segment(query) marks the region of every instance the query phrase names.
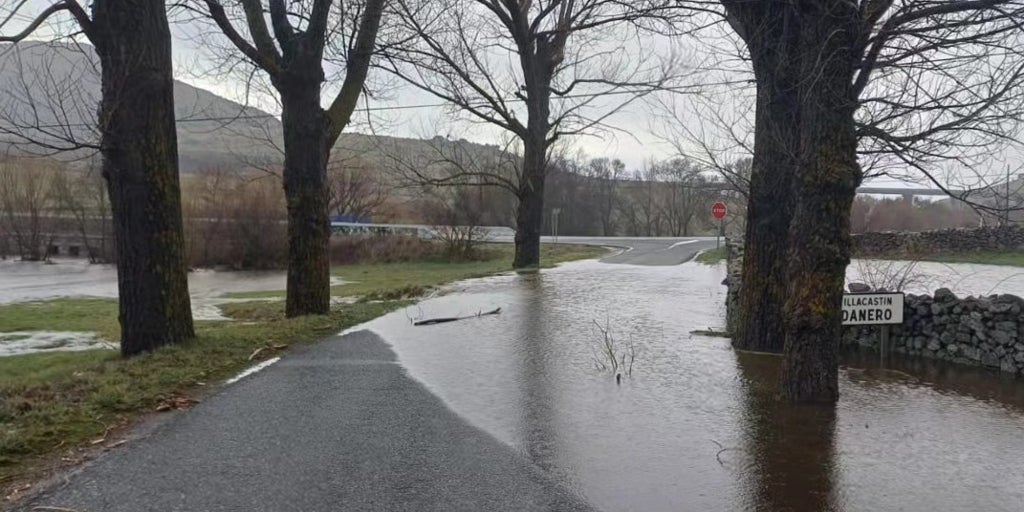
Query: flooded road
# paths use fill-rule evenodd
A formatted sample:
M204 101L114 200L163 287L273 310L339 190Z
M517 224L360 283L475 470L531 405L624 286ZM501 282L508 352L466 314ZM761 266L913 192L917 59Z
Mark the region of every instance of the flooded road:
M999 379L977 369L894 359L885 370L877 368L877 355L848 356L841 377L841 400L835 408L787 406L774 400L780 362L777 356L735 353L726 340L689 334L724 325L722 268L697 264L651 267L582 262L537 274L494 277L461 283L444 295L379 319L366 326L392 344L402 365L462 416L528 456L534 463L602 510L674 511L681 510L908 510L1022 510L1024 494L1024 383ZM631 339L636 355L632 373L617 384L601 354L603 336L599 327L609 329L619 353L627 353ZM501 315L415 328L409 320L470 314L502 307Z

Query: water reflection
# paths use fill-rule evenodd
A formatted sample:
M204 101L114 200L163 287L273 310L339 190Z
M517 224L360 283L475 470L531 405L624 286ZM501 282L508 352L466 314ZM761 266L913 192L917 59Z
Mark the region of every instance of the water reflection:
M825 511L838 510L835 488L836 456L835 442L836 410L834 406L811 405L797 406L778 400L777 385L781 370L781 359L777 356L737 352L737 365L745 387L742 418L745 459L738 476L745 482L746 494L744 508L748 510L780 512L797 511Z
M551 359L548 354L549 345L545 340L545 300L541 273L530 273L517 276L518 285L515 290L520 303L524 305L525 317L531 320L517 325L521 332L517 341L520 348L516 355L519 371L516 381L521 392L513 394L519 401L515 409L521 413L518 431L524 437L519 441L531 458L549 473L557 471L554 442L560 437L556 431L552 411L557 406L553 392L557 389L548 383L548 377L553 374L548 369L547 364Z
M877 353L845 358L840 377L841 401L833 408L793 408L775 400L779 367L775 357L733 352L727 340L690 335L690 331L722 326L721 270L694 264L654 268L581 263L534 275L503 276L462 283L455 292L373 322L369 327L393 345L402 365L464 417L527 455L532 461L602 510L678 511L945 510L1019 511L1024 500L1024 382L996 379L977 369L891 359L886 369L878 368ZM620 338L632 334L643 349L632 376L617 386L612 375L594 369L595 321L610 324ZM409 316L458 316L501 306L503 314L428 327L412 327Z

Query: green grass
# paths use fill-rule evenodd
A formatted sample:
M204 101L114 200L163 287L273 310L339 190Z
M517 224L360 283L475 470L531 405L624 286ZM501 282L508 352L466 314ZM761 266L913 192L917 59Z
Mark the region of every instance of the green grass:
M121 359L116 351L102 350L0 357L0 485L23 475L41 458L63 449L78 447L103 436L108 427L127 423L141 414L153 411L163 400L196 394L251 364L249 356L260 347L306 343L338 332L347 327L367 321L400 306L402 302L353 304L337 308L328 315L285 320L281 304L260 302L233 304L227 312L249 322L198 322L196 340L130 359ZM59 319L65 309L98 308L97 301L62 300L37 304L28 319L47 312ZM76 329L87 330L105 326L112 318L97 316L93 324L77 319ZM2 306L0 316L8 321L11 306ZM106 300L109 313L115 315L116 302ZM64 325L50 324L47 329L64 329Z
M249 358L258 348L306 343L325 337L407 304L399 299L386 302L364 302L334 307L329 315L285 320L282 302L253 301L223 305L222 310L235 322L197 322L197 340L129 359L122 359L115 350L99 350L0 357L0 492L26 479L34 478L57 460L56 455L75 457L82 449L103 438L109 430L129 425L167 400L179 397L197 397L253 362ZM510 270L511 245L489 247L490 257L483 261L460 263L427 262L345 266L334 269L335 274L355 282L334 287L335 295L396 299L417 296L431 287L466 278L490 275ZM43 330L96 332L106 340L118 340L117 301L97 299L64 299L0 306L0 332ZM543 247L543 260L546 265L604 255L603 248L564 245ZM254 360L268 358L277 351L264 350Z
M484 249L486 258L479 261L461 262L432 261L380 264L362 264L337 266L332 269L332 274L350 282L332 287L332 296L364 297L371 299L393 299L413 297L421 295L430 288L458 280L491 275L510 271L514 247L510 244L489 244ZM560 244L542 246L541 256L542 266L547 267L574 260L597 258L608 253L606 248L578 245ZM283 291L263 291L231 294L232 298L252 298L283 297Z
M700 253L696 258L697 262L709 265L714 265L726 259L726 248L723 246L718 248L705 251Z
M967 263L1012 266L1017 266L1024 267L1024 252L1018 251L987 251L983 252L945 253L928 255L921 258L921 260L948 263Z
M105 299L58 299L44 302L19 303L0 306L0 332L60 330L58 331L82 331L95 332L99 337L109 340L119 340L119 326L117 320L117 302Z

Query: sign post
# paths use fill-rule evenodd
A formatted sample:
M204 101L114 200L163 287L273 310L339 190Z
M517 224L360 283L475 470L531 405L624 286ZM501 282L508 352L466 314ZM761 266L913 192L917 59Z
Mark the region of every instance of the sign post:
M904 319L904 294L900 292L879 292L869 293L844 294L842 305L842 325L880 325L880 354L883 364L889 348L889 326L895 324L902 324Z
M561 212L561 208L553 208L551 212L552 214L552 229L554 241L554 245L558 243L558 217Z
M713 204L712 209L712 214L715 219L719 220L720 223L718 233L716 237L716 249L721 247L721 243L720 239L724 231L724 219L727 214L727 205L723 202L720 201Z

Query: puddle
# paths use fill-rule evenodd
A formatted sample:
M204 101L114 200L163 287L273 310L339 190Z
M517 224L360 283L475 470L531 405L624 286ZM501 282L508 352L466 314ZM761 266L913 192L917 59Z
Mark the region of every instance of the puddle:
M507 275L458 283L454 293L439 296L367 324L390 343L409 372L470 421L521 451L539 466L603 510L851 510L1019 510L1024 498L1024 479L1020 457L1024 450L1024 382L996 378L980 369L929 362L893 360L887 369L877 369L877 356L846 356L841 374L841 400L836 407L794 407L775 401L780 357L733 352L728 341L689 333L723 326L723 267L689 264L672 267L642 267L583 262L529 275ZM631 338L638 351L632 375L617 385L611 374L594 363L602 337L594 322L609 328L621 347ZM469 315L501 306L501 314L430 326L412 327L411 319Z
M0 357L39 353L66 351L78 351L100 349L117 349L117 345L97 338L95 333L85 332L28 331L26 332L8 332L0 333Z

